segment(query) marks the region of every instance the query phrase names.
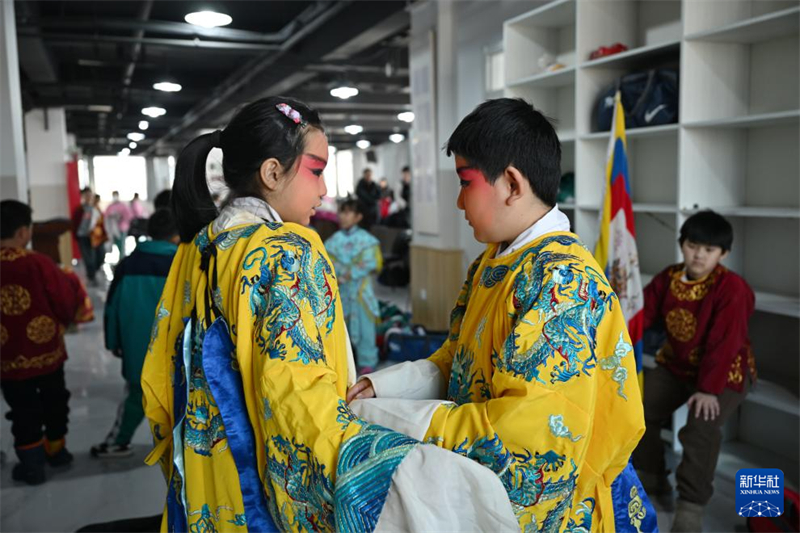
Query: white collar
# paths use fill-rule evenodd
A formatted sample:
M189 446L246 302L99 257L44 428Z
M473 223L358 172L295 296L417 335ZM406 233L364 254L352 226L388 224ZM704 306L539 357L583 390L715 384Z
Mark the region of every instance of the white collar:
M247 224L270 222L282 223L283 222L279 214L265 201L259 198L253 197L243 197L235 199L224 207L212 225L212 232L216 234L235 226Z
M570 231L570 222L567 216L559 210L557 204L549 212L527 229L520 234L506 249L496 254L497 258L506 256L522 248L542 236L548 233Z

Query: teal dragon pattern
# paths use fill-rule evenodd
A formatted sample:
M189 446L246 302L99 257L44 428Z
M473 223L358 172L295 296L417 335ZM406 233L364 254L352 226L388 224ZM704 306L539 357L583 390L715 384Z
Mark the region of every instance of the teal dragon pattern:
M447 394L447 400L451 401L458 405L462 405L476 401L473 397L473 388L476 384L479 388L481 400L487 400L491 398L491 389L485 377L483 369L473 370L475 359L474 353L460 345L454 354Z
M272 515L282 530L312 533L319 531L331 531L335 529L333 496L334 487L330 477L325 471L325 466L320 464L308 446L278 435L271 438L267 443L268 458L264 478L271 481L266 483L270 495L268 499ZM289 497L289 501L283 503L281 508L277 509L276 483ZM290 519L289 509L294 518Z
M593 515L596 505L595 499L590 497L585 499L578 504L573 517L570 517L565 530L565 533L591 533L593 519ZM580 522L576 522L576 518L580 518Z
M222 416L213 397L203 369L203 342L205 335L205 331L202 326L202 322L198 322L194 326L191 354L191 365L189 385L189 396L190 400L187 406L187 413L184 438L186 445L199 455L210 456L213 448L226 437Z
M564 469L567 458L551 450L541 454L524 450L524 453L513 453L505 447L498 435L494 434L493 438L481 437L470 444L467 438L452 450L489 468L497 474L506 490L518 518L530 513L525 508L547 501L555 500L559 501L547 514L541 526L537 526L537 531L548 532L557 532L566 513L570 507L577 480L577 467L573 460L569 459L570 469L568 473Z
M519 333L512 331L505 341L501 353L495 355L499 368L528 381L536 381L543 384L547 383L540 374L554 356L559 356L550 373L549 383L565 382L583 375L589 376L591 371L597 366L596 343L596 332L605 314L613 308L616 296L601 274L589 266L578 269L579 259L575 256L545 250L538 254L532 263L524 265L516 276L513 285L513 301L516 321L533 325L533 321L542 325L542 334L524 351L518 345ZM567 237L553 237L544 241L558 239Z
M335 316L335 298L333 288L329 280L333 275L330 265L321 252L315 255L309 242L298 234L288 233L269 237L264 240L265 245L250 252L244 259L244 271L258 269L258 275L253 278L255 284L250 287L250 307L255 319L256 341L262 353L273 359L286 359L287 348L280 338L284 333L297 349L297 357L292 361L300 361L307 364L324 360L324 353L320 331L324 329L328 334L332 330ZM312 311L317 331L310 334L302 320L301 305L306 305ZM250 282L244 277L243 284Z
M217 533L219 530L216 525L220 520L220 515L222 510L234 511L229 506L218 506L216 513L212 513L208 505L204 503L200 510L188 513L189 517L200 515L197 520L189 524L189 533ZM228 520L225 522L233 524L238 527L246 526L246 520L245 516L242 512L241 514L234 514L234 520Z

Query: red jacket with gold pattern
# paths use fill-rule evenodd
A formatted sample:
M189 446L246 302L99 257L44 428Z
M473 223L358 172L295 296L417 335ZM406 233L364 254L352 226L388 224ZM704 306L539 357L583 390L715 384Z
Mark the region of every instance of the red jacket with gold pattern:
M754 382L756 378L755 362L748 335L748 321L754 310L754 293L743 278L719 264L704 280L683 281L684 264L669 267L656 276L645 289L644 329L660 324L666 328L667 340L656 356L656 361L681 379L694 381L699 391L719 395L726 387L738 392L743 391L744 381L749 372Z
M63 335L65 327L85 313L86 294L77 278L66 274L47 256L24 249L5 247L0 249L0 380L21 380L51 373L67 358Z

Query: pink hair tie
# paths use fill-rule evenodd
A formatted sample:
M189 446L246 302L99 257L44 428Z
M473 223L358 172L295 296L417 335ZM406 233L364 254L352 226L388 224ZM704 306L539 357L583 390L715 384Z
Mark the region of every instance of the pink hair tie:
M296 124L300 125L301 127L305 127L307 124L303 119L300 113L289 105L285 103L280 103L275 106L281 113L291 120Z

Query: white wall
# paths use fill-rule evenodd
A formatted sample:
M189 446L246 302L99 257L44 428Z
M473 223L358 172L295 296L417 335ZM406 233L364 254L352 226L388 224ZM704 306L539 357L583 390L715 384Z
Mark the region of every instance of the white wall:
M42 221L58 217L69 217L65 162L69 160L65 113L63 108L49 108L47 109L33 109L25 114L25 136L27 152L27 162L31 202L35 220Z
M16 199L27 202L28 198L27 170L24 149L23 123L15 19L13 2L3 2L0 6L0 199Z

